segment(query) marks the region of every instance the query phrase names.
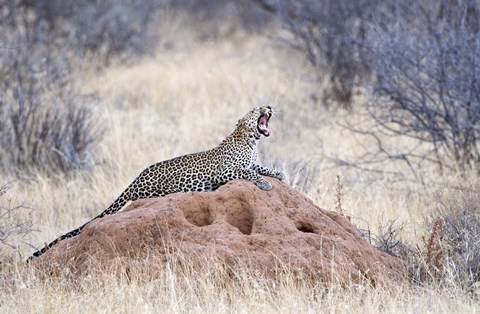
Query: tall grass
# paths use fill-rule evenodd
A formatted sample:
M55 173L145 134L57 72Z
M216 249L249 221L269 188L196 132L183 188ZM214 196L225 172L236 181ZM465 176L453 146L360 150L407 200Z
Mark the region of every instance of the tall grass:
M435 289L434 287L412 288L406 285L386 286L374 288L368 284L354 285L347 287L333 283L328 285L307 280L298 280L289 269L283 269L273 281L247 269L233 271L226 268L213 259L205 261L201 268L189 264L188 258L171 256L167 262L151 259L129 263L127 267L123 265L88 276L72 278L60 273L54 276L29 269L12 269L2 276L0 302L0 309L7 313L42 312L95 313L100 312L110 313L129 312L156 313L160 312L179 313L204 312L213 313L258 313L356 312L360 311L370 313L427 312L433 310L440 313L469 312L478 310L478 305L456 289ZM183 266L177 266L180 258Z

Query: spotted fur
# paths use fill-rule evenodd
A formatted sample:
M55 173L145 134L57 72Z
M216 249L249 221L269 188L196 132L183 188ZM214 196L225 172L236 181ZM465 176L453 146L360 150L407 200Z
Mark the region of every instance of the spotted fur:
M270 190L273 186L260 175L270 176L282 180L286 177L281 171L275 170L256 164L257 153L256 146L262 135L269 136L271 132L268 128L268 121L273 114L272 107L257 107L247 113L243 118L239 120L233 133L220 143L220 145L210 150L178 157L154 164L142 171L139 175L115 201L104 211L80 227L61 236L40 250L36 251L29 259L30 260L41 255L61 240L79 235L82 229L93 220L118 212L130 201L144 198L159 197L178 192L199 192L212 191L231 180L236 179L247 179L263 190Z

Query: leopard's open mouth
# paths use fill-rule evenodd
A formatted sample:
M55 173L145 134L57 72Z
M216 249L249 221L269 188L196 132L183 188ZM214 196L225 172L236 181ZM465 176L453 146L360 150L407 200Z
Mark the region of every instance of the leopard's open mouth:
M266 137L267 137L271 134L271 130L268 127L268 122L272 114L269 112L268 112L264 114L258 119L257 127L258 131Z

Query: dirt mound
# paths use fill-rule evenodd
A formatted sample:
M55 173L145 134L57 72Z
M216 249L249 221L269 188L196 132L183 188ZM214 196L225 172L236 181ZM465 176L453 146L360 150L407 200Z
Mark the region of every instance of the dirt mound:
M268 274L285 265L326 282L332 279L348 282L354 282L365 279L376 281L388 278L398 280L404 277L404 265L400 260L377 250L362 238L354 226L338 213L321 209L305 196L280 181L270 178L274 188L270 191L262 191L248 181L235 180L210 193L177 193L165 197L135 201L122 212L96 220L85 227L79 236L61 242L35 261L35 265L63 265L75 272L87 271L91 265L107 265L118 259L126 260L154 255L165 261L172 252L194 257L213 256L231 267L242 265Z

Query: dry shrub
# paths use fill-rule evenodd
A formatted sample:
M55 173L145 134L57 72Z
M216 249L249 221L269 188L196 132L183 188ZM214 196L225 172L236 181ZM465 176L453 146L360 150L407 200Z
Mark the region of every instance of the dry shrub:
M343 191L342 193L343 185L339 174L336 176L335 193L336 199L335 206L335 210L341 214L342 215L344 215L344 210L342 204L343 203L342 201Z
M309 0L295 1L283 0L277 1L253 0L257 5L266 11L278 17L282 28L287 30L288 35L281 37L282 41L304 54L306 62L311 65L317 76L318 83L321 87L325 86L326 92L320 100L325 106L334 103L351 108L354 89L360 81L368 78L370 74L369 65L364 55L364 46L366 42L366 24L374 15L379 0L371 0L351 1L347 0L331 1L313 1Z
M81 23L75 24L66 20L78 4L56 1L17 1L10 2L0 10L0 27L6 31L2 33L0 53L0 88L4 91L0 96L0 147L0 171L11 174L28 173L37 168L49 174L66 173L73 169L87 169L93 164L94 144L102 138L93 109L96 102L93 98L80 92L75 86L72 76L83 64L75 58L83 56L89 48L88 44L72 35L84 36ZM75 16L79 18L87 16L89 5L85 5L85 9ZM100 18L97 23L104 21ZM86 40L92 37L85 36Z
M0 25L9 33L1 35L6 37L1 39L4 45L10 48L24 46L62 47L64 51L70 50L81 56L91 54L108 62L112 57L143 54L149 52L155 46L151 43L156 34L150 26L156 12L168 1L156 0L136 0L125 2L109 1L38 0L34 1L22 0L7 1L0 11ZM59 56L51 56L55 59Z
M434 211L426 219L426 231L420 243L412 254L414 265L414 279L420 282L437 282L443 285L461 287L467 291L471 291L478 287L480 280L480 197L478 184L477 186L459 189L451 194L442 196Z
M3 122L0 126L0 146L5 149L0 152L0 167L3 172L14 174L29 173L35 169L47 173L67 173L72 170L79 169L89 169L93 164L93 157L96 141L100 140L103 133L98 121L94 115L93 106L88 106L83 104L86 98L75 94L70 94L66 96L59 95L47 102L40 99L33 94L27 94L22 90L18 89L15 97L0 97L0 118Z
M369 152L368 161L380 163L386 160L406 162L414 173L418 173L428 165L436 165L439 171L480 171L480 143L479 139L480 125L480 64L477 59L480 54L480 29L477 24L480 17L480 7L477 1L449 0L439 1L398 1L386 6L377 19L369 25L369 53L375 80L371 87L373 99L366 107L369 116L374 122L371 128L351 127L360 134L367 135L377 142L376 147ZM389 142L399 141L403 138L410 140L412 144L406 147L391 146Z
M380 222L378 225L376 231L371 231L370 228L366 229L359 229L361 236L374 246L381 251L391 255L399 258L406 259L409 249L407 245L402 241L401 235L404 229L405 225L403 224L398 224L398 222L394 220L390 220L384 223Z
M479 1L450 0L426 1L381 1L373 0L351 1L326 1L252 0L267 12L277 17L286 32L280 33L280 39L302 53L315 72L318 90L323 92L322 104L337 103L350 108L354 99L368 99L364 103L368 119L372 121L372 126L362 127L354 125L348 128L369 138L377 144L366 151L362 159L348 164L369 167L389 161L406 163L416 177L425 166L433 164L441 171L480 171L480 65L478 61L480 53ZM406 148L389 145L390 139L394 142L406 138L413 143ZM319 96L312 94L311 98L316 100Z
M359 230L364 238L380 250L403 259L408 263L413 283L424 286L434 286L438 288L453 288L476 293L480 282L480 207L480 196L478 186L466 188L460 188L454 193L439 196L437 206L429 215L424 218L425 230L416 243L407 243L402 240L403 231L405 224L399 224L395 221L389 221L385 224L380 224L376 232L372 232L369 228L365 230Z
M9 199L6 196L7 191L11 188L11 185L7 183L0 187L0 266L6 258L13 258L13 253L17 251L18 244L23 243L25 239L33 230L33 226L31 218L32 209L23 204L15 204Z

